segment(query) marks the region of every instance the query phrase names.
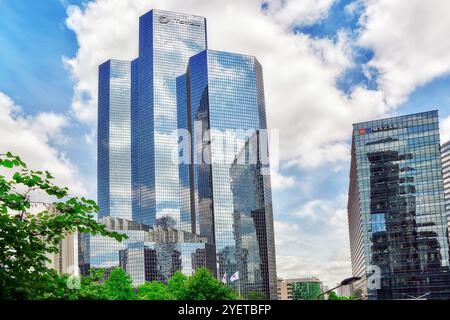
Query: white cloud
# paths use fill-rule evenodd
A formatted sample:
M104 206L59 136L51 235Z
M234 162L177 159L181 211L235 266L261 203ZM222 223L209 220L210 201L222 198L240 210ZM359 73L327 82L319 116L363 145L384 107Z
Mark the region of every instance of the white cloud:
M295 177L291 176L285 176L280 173L277 171L272 171L271 174L271 185L273 190L283 190L294 186L295 184Z
M441 142L444 143L450 141L450 117L446 117L448 118L443 119L440 126L441 132Z
M429 1L415 0L363 0L365 11L361 19L362 29L358 43L375 51L375 56L366 66L374 68L379 72L379 87L384 91L389 105L395 107L406 101L408 95L418 87L427 83L433 79L450 73L450 42L449 38L450 22L450 2L446 0L433 0Z
M319 277L327 285L331 286L350 276L351 272L347 215L347 210L345 209L346 195L342 194L333 200L314 200L307 202L297 211L291 214L288 222L275 222L275 234L278 272L279 276L287 278L313 276Z
M68 125L68 119L63 115L52 113L40 113L35 116L24 115L21 108L15 104L13 100L0 91L0 153L5 153L9 151L20 156L30 169L39 170L48 170L56 177L55 182L60 185L69 187L72 195L86 195L86 190L83 184L80 180L79 174L75 166L60 152L52 144L66 141L62 134L62 130Z

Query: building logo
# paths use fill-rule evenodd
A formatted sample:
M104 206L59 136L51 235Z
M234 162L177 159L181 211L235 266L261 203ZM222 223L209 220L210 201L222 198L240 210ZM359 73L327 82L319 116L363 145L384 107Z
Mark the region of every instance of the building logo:
M161 16L159 17L159 21L161 24L165 24L169 23L170 20L169 19L167 16Z
M359 133L360 135L364 135L374 133L387 131L396 130L400 128L400 126L396 124L392 124L390 125L385 125L377 127L371 128L361 128L359 129Z
M361 128L360 130L359 128L359 133L360 135L364 135L367 134L366 128Z
M176 18L174 19L175 23L184 25L188 25L197 27L201 27L201 22L194 20L186 19L182 19Z

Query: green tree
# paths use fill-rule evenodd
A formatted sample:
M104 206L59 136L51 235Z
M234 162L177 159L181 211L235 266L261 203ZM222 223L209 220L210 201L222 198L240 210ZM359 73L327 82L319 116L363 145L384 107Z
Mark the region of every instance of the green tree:
M168 289L169 291L173 296L176 300L185 300L187 296L187 285L188 277L181 272L179 271L172 276L168 283Z
M355 300L356 298L354 296L350 297L340 297L333 291L328 294L328 300Z
M249 300L265 300L266 298L264 294L260 292L250 292L246 295L246 299Z
M176 300L176 299L169 291L167 286L163 283L158 282L154 281L155 282L147 282L144 284L138 287L138 294L137 296L138 300Z
M126 274L122 268L114 268L111 272L108 278L104 283L105 291L106 295L109 300L133 300L136 298L135 295L134 290L132 286L132 281L130 276Z
M127 236L109 231L94 219L94 215L99 209L95 202L84 198L68 197L69 193L68 188L53 184L54 177L47 171L35 171L28 169L26 165L20 158L9 153L0 155L0 167L9 170L13 170L8 178L0 175L0 288L0 299L40 299L44 298L74 296L72 292L58 286L65 279L48 268L46 264L49 260L48 255L59 251L59 244L67 235L75 232L97 234L114 238L121 242ZM44 205L31 198L44 196L52 199L56 213L44 210L34 214L30 209L33 204ZM55 286L59 287L54 295Z
M200 268L191 276L190 276L186 282L186 291L185 300L236 300L237 296L231 288L221 282L215 277L211 273L208 269L204 268Z

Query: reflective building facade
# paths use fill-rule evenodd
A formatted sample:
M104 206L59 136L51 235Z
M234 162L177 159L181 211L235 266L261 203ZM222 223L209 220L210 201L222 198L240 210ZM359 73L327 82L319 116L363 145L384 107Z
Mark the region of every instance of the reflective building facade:
M186 207L190 206L197 229L197 233L215 246L217 263L217 276L230 275L239 270L240 280L229 285L240 286L240 293L261 292L268 298L276 299L276 282L275 257L270 174L262 174L260 154L267 160L268 149L262 151L258 147L253 150L254 160L251 164L245 162L246 148L250 149L248 142L253 136L253 146L260 146L257 131L267 129L262 71L261 65L254 57L231 53L206 50L192 57L189 61L187 76L178 78L178 84L183 87L186 83L187 103L187 116L179 114L180 126L189 128L192 140L192 155L193 165L190 169L180 168L181 185L185 176L190 175L190 197L185 196ZM235 162L238 156L244 161ZM180 98L179 103L183 106L184 100ZM266 168L270 165L265 160Z
M449 253L440 144L438 111L422 113L354 124L348 212L349 216L350 240L353 272L355 276L363 276L362 281L354 286L356 290L361 289L368 299L412 299L416 298L433 299L450 299L449 268Z
M131 180L131 63L127 61L111 60L99 66L98 124L98 203L100 207L99 217L118 217L131 220L132 199Z
M104 268L107 275L114 268L121 267L130 275L135 286L148 282L155 281L167 282L175 272L180 271L187 275L192 275L199 267L210 267L206 261L213 261L214 252L212 246L206 243L206 239L192 234L176 230L166 225L162 225L151 227L122 219L106 217L100 220L108 229L127 235L129 239L119 242L112 238L99 235L93 236L89 234L83 242L89 247L89 255L80 264L80 270L89 270L89 268Z
M442 152L442 164L444 183L445 196L446 202L446 206L447 216L449 224L449 229L450 227L450 141L443 144L441 152Z
M139 200L133 209L133 220L148 225L155 225L158 218L171 217L175 222L178 229L190 229L183 224L180 214L178 164L172 160L172 151L177 149L177 111L176 78L186 72L187 63L190 57L206 49L206 18L158 10L152 10L140 18L139 54L138 71L138 113L138 127L136 132L137 136L133 142L138 144L138 160L137 172L135 176Z

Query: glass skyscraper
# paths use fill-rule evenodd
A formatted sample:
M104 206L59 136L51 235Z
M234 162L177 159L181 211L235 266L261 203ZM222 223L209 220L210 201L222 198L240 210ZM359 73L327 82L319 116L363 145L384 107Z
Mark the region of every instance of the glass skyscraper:
M441 152L442 152L442 165L443 171L444 185L446 204L447 217L449 224L449 229L450 227L450 141L443 144Z
M129 61L111 60L99 66L98 126L98 202L100 207L99 218L108 216L122 218L131 220L132 199L131 176L131 65Z
M137 76L138 88L137 96L138 102L136 138L132 141L138 144L137 151L138 165L132 168L138 172L133 176L138 180L133 183L137 189L139 199L133 209L133 220L148 225L153 225L161 218L170 217L177 228L184 229L190 229L184 223L180 213L180 205L178 164L172 160L172 151L178 148L177 133L177 102L176 81L177 77L185 73L188 61L190 57L206 49L206 19L201 17L157 10L153 10L140 17L139 55Z
M449 270L449 248L446 219L440 143L438 111L422 113L354 124L348 210L353 274L363 278L356 286L369 299L450 299Z
M183 159L191 159L194 165L189 169L184 165L180 166L181 185L187 186L185 177L190 176L190 196L184 195L181 207L190 207L197 233L216 246L217 275L230 275L239 270L240 280L230 285L239 287L241 293L261 292L268 298L276 299L276 279L274 239L270 175L261 172L269 167L267 159L268 149L262 150L267 142L267 134L260 138L260 130L267 133L262 67L255 57L232 53L207 50L192 57L189 61L187 75L179 77L179 128L188 128L192 141L191 156ZM244 156L246 148L251 151L253 159ZM187 99L182 98L182 93L186 93Z
M158 10L152 10L140 18L139 57L131 62L108 62L100 67L99 86L99 203L102 208L100 218L113 230L127 234L131 238L123 243L97 236L83 235L84 244L79 246L90 253L80 252L83 270L93 267L111 268L120 266L131 275L135 284L153 280L167 281L174 272L180 270L189 275L199 267L208 267L219 279L226 278L230 285L245 295L256 291L268 298L276 299L277 293L270 170L267 141L267 130L262 67L255 57L207 49L206 20L202 17ZM114 187L120 190L121 200L126 199L116 211L112 205L119 202L113 196ZM120 82L112 75L110 65L123 72ZM109 136L108 127L123 132L123 136ZM122 158L109 156L116 143ZM239 281L231 282L228 278L238 271Z

